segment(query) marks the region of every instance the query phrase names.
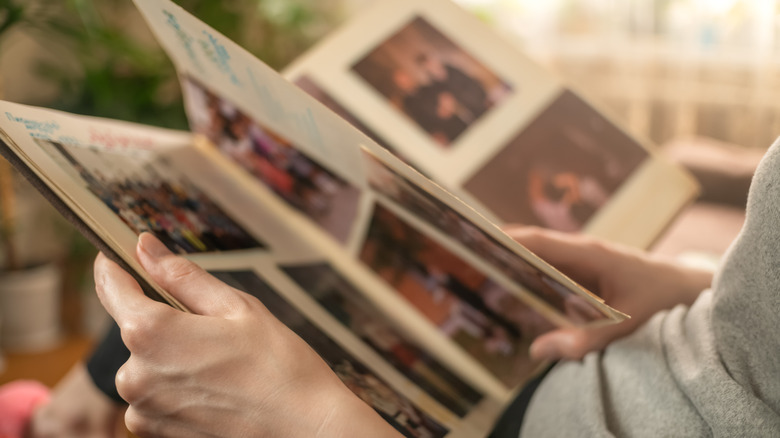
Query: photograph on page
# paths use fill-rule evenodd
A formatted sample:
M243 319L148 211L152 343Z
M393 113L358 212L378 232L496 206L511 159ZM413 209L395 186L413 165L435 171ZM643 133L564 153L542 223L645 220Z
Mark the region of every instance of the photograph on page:
M379 277L441 332L473 357L508 387L513 387L529 375L536 365L529 359L527 351L533 336L551 327L549 321L541 317L525 303L499 284L430 237L417 230L391 210L377 203L360 255L360 260L373 270Z
M327 263L284 265L279 268L294 281L303 291L314 299L335 318L408 379L453 413L459 417L465 416L484 397L479 392L454 374L443 364L418 346L408 335L404 334L346 278Z
M571 91L565 91L464 184L464 188L504 222L538 226L568 232L581 231L597 212L609 202L612 196L649 155L642 146Z
M130 150L118 151L38 139L37 144L76 177L135 233L151 232L173 252L181 254L249 249L263 249L265 245L249 233L179 171L164 157L145 150Z
M357 213L360 190L301 152L289 141L269 128L253 120L229 101L220 97L192 79L186 77L182 83L192 130L207 137L222 154L249 173L288 204L308 217L336 239L344 244L349 236Z
M593 305L572 289L563 285L559 280L535 266L482 229L459 212L431 193L394 170L377 156L365 151L365 162L369 185L374 191L433 227L462 246L463 250L473 253L527 291L548 305L573 325L580 325L608 318L608 314ZM552 328L552 322L537 322L531 325L536 329L530 334L534 337ZM538 320L540 315L529 315L528 320Z
M434 27L424 17L416 17L352 66L353 71L387 99L388 103L402 113L429 135L434 142L444 148L450 148L462 134L493 108L501 104L512 92L511 86L483 64Z

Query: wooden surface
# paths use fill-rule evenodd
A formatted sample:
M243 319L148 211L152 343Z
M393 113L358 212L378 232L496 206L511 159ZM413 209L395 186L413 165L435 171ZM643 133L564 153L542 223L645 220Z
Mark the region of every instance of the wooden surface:
M63 340L60 346L48 351L37 353L5 353L5 369L0 375L0 385L18 379L32 379L37 380L52 388L67 372L71 366L86 356L91 351L94 341L86 336L71 336Z
M67 372L71 367L79 361L85 359L92 350L95 342L92 338L82 335L72 335L63 340L61 345L49 351L37 353L4 353L5 361L5 367L0 374L0 385L19 379L31 379L39 381L50 387L54 386ZM127 433L128 438L136 438L134 434Z

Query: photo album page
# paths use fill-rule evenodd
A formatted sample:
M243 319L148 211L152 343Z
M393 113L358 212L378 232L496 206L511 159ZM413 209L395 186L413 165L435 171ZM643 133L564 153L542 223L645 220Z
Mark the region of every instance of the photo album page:
M497 224L526 224L568 232L582 232L641 248L650 246L682 208L699 192L696 182L686 172L660 158L649 144L633 137L546 70L532 62L508 41L450 0L382 0L287 67L284 75L396 155L471 205Z
M396 325L349 280L290 227L284 214L273 211L209 161L209 157L198 150L192 134L68 114L0 101L0 138L56 195L119 256L153 285L133 257L138 233L151 232L174 252L194 260L221 280L260 299L271 312L315 349L346 384L408 436L471 436L485 430L501 407L500 399L475 383L463 378L445 362L423 347L413 334ZM156 289L162 297L182 310L186 310L162 289Z
M408 437L466 437L486 435L512 395L545 364L530 360L527 349L535 336L557 327L610 324L627 318L514 241L494 223L519 222L572 231L592 231L596 220L625 207L626 190L644 197L641 186L653 174L678 175L638 144L605 148L603 138L629 138L577 97L521 58L504 62L472 45L478 41L506 51L506 46L446 2L400 2L382 27L360 19L303 59L291 82L169 0L134 0L178 71L191 132L180 132L0 102L0 138L19 166L44 186L160 296L179 309L188 310L151 281L134 258L137 234L150 231L174 252L188 258L228 284L258 298L279 319L306 341L351 390ZM333 46L346 35L353 45L338 51ZM507 147L491 146L502 136L514 138ZM471 44L452 36L470 34L475 25ZM442 187L454 188L474 209ZM366 35L352 40L361 22ZM316 60L330 49L333 61ZM358 50L355 41L377 43ZM421 48L411 59L408 44ZM492 178L508 178L500 189ZM490 198L514 193L517 199ZM356 87L352 96L339 86ZM562 149L537 148L542 142Z

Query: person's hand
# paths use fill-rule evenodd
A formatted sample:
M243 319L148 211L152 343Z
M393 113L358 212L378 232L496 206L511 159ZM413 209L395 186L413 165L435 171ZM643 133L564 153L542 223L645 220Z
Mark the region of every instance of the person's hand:
M368 430L372 436L396 436L395 431L370 408L347 389L319 356L304 342L280 322L254 297L227 286L192 263L174 255L151 234L141 234L137 251L138 260L155 281L195 314L184 313L146 297L131 276L101 254L95 261L95 277L100 300L119 325L124 342L132 355L116 376L118 393L129 403L125 418L128 429L140 436L171 437L292 437L365 436Z
M124 407L116 403L98 389L93 382L84 364L78 362L57 385L52 392L49 402L37 408L34 413L27 430L26 438L103 438L118 437L126 435L121 419Z
M611 342L629 334L660 310L669 309L679 304L691 304L702 291L710 286L713 273L706 270L690 268L628 248L604 242L582 235L573 235L531 227L515 227L506 230L509 235L550 264L605 300L607 304L631 316L628 320L614 325L586 328L568 328L554 330L538 337L530 347L530 355L536 359L581 359L587 352L602 350Z

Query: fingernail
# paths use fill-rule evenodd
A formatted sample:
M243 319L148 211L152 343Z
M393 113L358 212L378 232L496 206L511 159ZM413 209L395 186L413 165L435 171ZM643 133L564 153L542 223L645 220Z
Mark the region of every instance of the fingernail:
M160 258L172 254L167 247L158 240L155 236L150 233L144 232L139 237L139 244L141 249L153 258Z

